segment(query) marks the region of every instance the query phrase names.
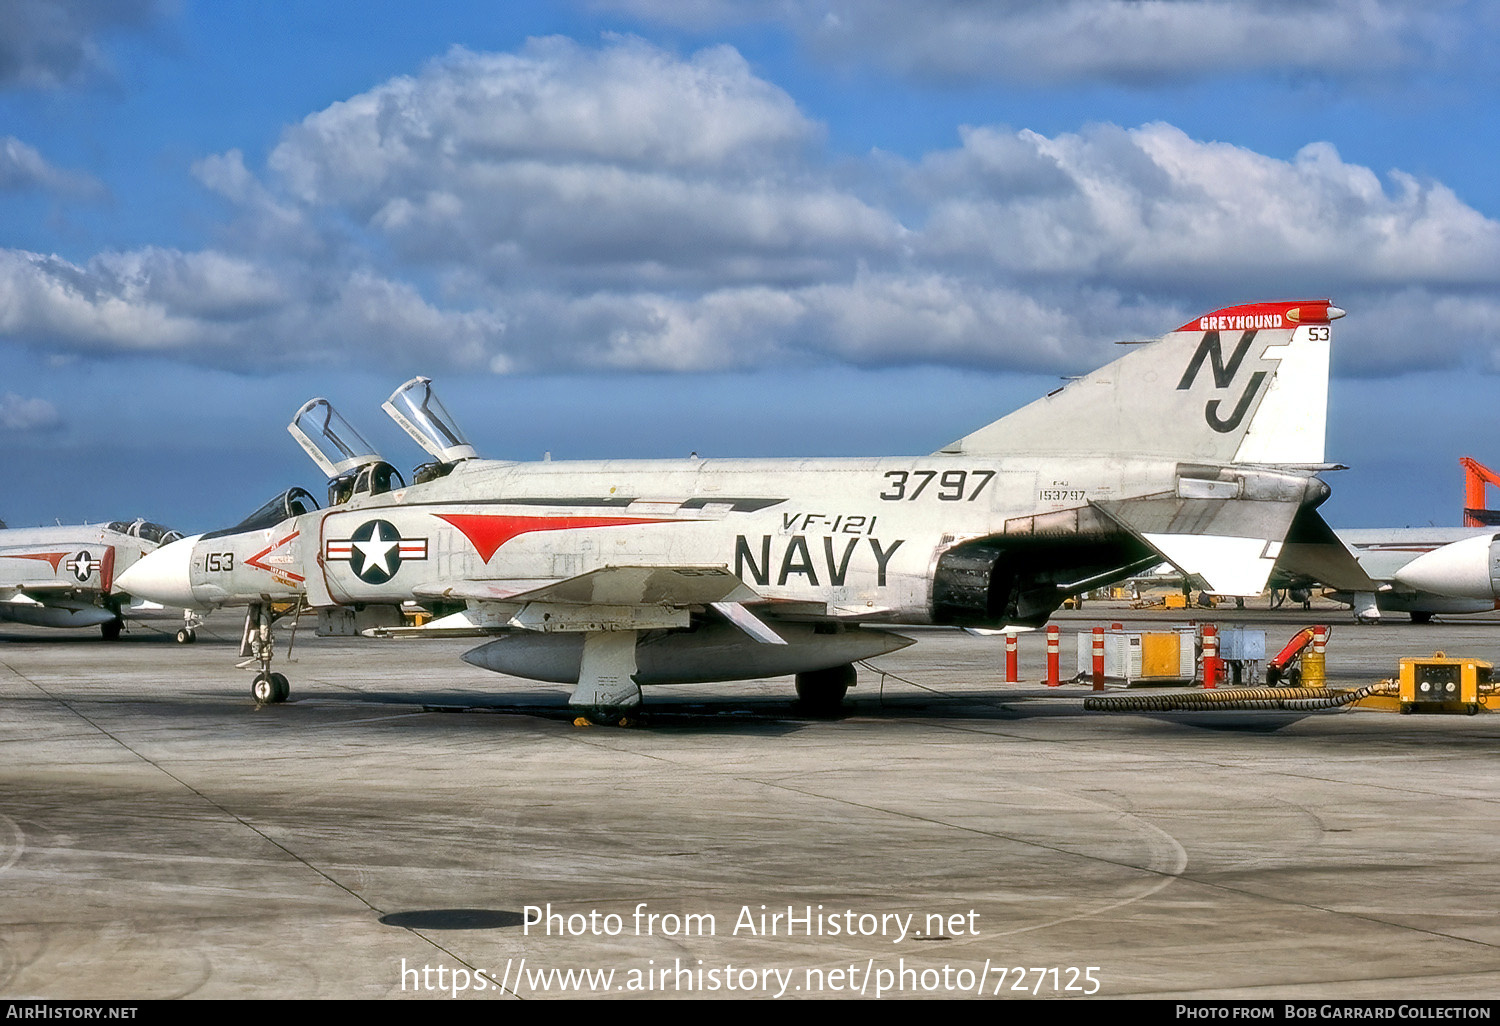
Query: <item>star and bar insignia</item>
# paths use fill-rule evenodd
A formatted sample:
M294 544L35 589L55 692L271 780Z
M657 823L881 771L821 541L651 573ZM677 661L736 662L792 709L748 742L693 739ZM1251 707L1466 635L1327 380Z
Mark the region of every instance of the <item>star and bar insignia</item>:
M326 542L325 559L330 562L347 561L357 578L369 584L381 584L392 579L404 561L428 559L428 542L427 538L404 538L394 525L384 520L374 520L361 524L348 539L330 539Z
M86 582L92 574L102 566L101 562L94 559L88 550L82 550L65 562L65 567L80 582Z

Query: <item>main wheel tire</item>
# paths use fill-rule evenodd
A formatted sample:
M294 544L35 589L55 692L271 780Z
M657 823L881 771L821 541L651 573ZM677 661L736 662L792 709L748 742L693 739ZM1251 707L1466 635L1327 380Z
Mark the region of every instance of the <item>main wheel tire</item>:
M105 640L112 641L116 640L120 637L123 627L123 622L117 619L100 624L101 635Z
M572 720L575 726L613 726L624 727L633 725L634 721L631 715L634 709L623 707L594 707L580 710L580 714Z
M274 695L273 702L280 703L285 702L289 699L290 691L289 679L284 675L280 673L272 673L271 677L274 688Z
M857 678L857 671L852 664L796 674L796 689L800 706L817 715L831 715L840 709L849 688L855 685Z

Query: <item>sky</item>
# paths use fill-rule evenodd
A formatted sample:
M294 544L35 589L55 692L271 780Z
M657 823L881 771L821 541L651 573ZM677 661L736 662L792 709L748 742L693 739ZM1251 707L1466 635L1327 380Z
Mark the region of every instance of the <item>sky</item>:
M229 525L292 483L322 492L322 478L284 429L304 400L324 395L398 467L426 458L378 409L396 385L425 373L483 455L504 459L918 454L934 450L1115 357L1114 342L1155 336L1212 309L1263 299L1330 297L1349 314L1336 323L1327 458L1342 464L1323 514L1338 528L1460 523L1462 455L1500 466L1500 114L1500 13L1490 3L1396 0L610 0L251 4L242 0L0 0L0 516L14 526L145 517L192 532Z

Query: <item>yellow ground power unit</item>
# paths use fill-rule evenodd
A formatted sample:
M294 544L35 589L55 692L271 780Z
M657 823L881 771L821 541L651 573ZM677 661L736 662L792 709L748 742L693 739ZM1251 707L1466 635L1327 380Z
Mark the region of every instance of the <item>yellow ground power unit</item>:
M1493 667L1491 663L1471 658L1447 658L1441 651L1430 657L1407 657L1400 660L1399 691L1400 712L1405 713L1420 711L1455 711L1478 713L1482 703L1481 692L1490 693Z

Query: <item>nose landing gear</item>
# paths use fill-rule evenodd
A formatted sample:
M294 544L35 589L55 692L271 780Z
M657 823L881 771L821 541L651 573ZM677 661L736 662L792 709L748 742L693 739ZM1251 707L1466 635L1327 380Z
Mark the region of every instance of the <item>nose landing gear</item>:
M252 683L251 693L257 707L287 702L290 694L289 680L284 674L271 671L274 648L273 626L275 622L288 615L292 616L295 630L295 619L301 612L302 602L289 603L278 609L276 604L269 601L262 601L248 606L240 654L247 659L239 665L242 669L258 663L259 670Z

